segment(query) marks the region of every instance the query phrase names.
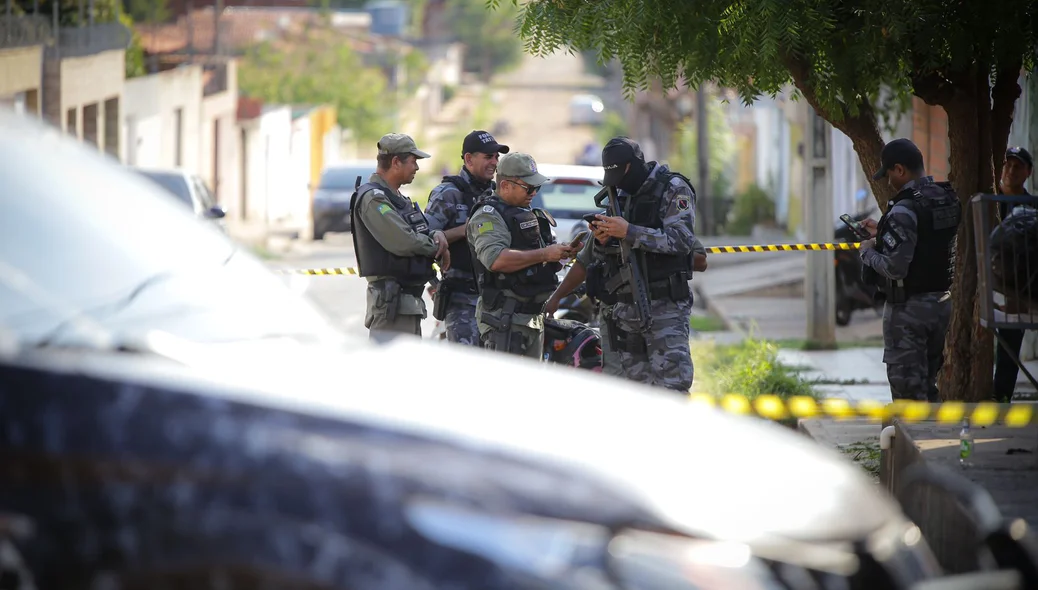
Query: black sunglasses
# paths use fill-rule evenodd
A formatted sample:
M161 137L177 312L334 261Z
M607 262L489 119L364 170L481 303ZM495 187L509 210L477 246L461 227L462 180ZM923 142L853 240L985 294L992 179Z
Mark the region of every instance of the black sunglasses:
M513 180L506 180L522 188L523 188L528 196L533 194L540 189L540 185L536 185L536 186L518 182Z

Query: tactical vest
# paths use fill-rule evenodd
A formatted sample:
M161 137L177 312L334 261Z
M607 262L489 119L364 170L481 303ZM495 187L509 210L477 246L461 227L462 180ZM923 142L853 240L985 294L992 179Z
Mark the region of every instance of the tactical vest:
M467 240L463 238L455 241L449 245L452 269L456 269L467 275L473 273L472 259ZM465 210L469 213L480 195L460 174L442 177L442 183L449 183L456 187L461 193L463 202L466 206ZM462 219L453 227L462 226L467 222L468 217Z
M961 217L961 205L948 182L926 184L907 190L902 190L891 200L892 205L899 203L913 211L916 215L918 236L913 257L903 284L906 297L922 293L947 291L951 287L954 244ZM883 239L889 230L889 208L888 213L883 216L877 226L877 251L883 253L888 245Z
M484 267L475 254L474 249L470 243L469 247L476 282L488 309L494 309L500 306L500 294L506 294L534 304L535 310L518 309L523 313L537 313L541 304L546 300L558 285L557 274L563 266L557 262L538 264L510 273L495 273ZM481 207L493 207L505 221L511 234L511 249L526 251L539 249L554 242L551 226L551 217L542 210L510 206L494 194L476 201L469 213L469 219Z
M648 251L637 248L631 251L638 260L651 300L664 299L679 301L691 296L687 282L691 279L694 266L694 254L666 254ZM624 217L630 224L653 229L663 229L663 220L660 211L673 177L678 177L692 187L691 182L682 174L662 169L634 197L618 195L618 206ZM611 242L604 246L595 240L592 247L603 259L602 267L589 272L599 284L592 288L589 277L589 290L596 291L596 298L606 303L620 302L631 303L630 288L620 277L621 256L620 247Z
M358 272L361 277L378 276L392 277L405 286L423 285L436 276L433 268L434 258L422 256L403 257L394 254L385 249L364 224L363 219L358 210L361 196L374 189L378 189L385 192L394 210L399 214L415 233L427 235L429 228L426 218L420 208L412 202L402 199L381 185L369 182L357 187L351 198L350 210L354 247L357 259Z

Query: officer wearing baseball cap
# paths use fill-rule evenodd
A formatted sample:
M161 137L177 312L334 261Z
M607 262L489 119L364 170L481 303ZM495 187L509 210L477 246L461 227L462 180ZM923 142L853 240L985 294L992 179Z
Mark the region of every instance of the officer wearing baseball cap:
M961 206L949 182L937 182L925 172L923 155L909 139L896 139L886 144L881 153L881 167L872 177L877 180L885 178L897 192L878 224L870 219L862 224L875 237L863 241L860 248L865 282L878 289L885 304L883 320L884 361L893 399L909 399L937 402L936 376L943 363L944 344L951 313L950 288L952 280L953 246L961 215Z
M623 375L627 379L685 393L692 387L694 369L689 346L690 328L688 319L692 311L693 297L689 283L696 267L695 254L698 244L694 232L696 193L689 179L658 162L646 162L640 146L628 137L616 137L608 142L602 153L605 186L617 187L618 206L623 216L597 215L591 226L595 237L590 250L578 257L585 269L588 296L601 303L600 315L603 325L604 352L607 348L604 372ZM643 271L652 322L646 334L639 331L639 314L631 285L624 276L619 239L628 242ZM614 356L620 368L610 368L610 355ZM706 268L704 248L701 268Z
M1013 356L1018 358L1025 330L1009 328L997 328L996 332L1001 344L996 347L993 392L995 400L1000 403L1009 403L1014 395L1019 370ZM1026 195L1030 194L1024 186L1033 171L1033 158L1027 149L1017 146L1011 146L1006 151L999 184L1001 193L1005 195ZM1011 203L999 203L999 214L1004 219L1009 216L1013 208Z
M473 207L467 227L467 237L480 294L477 304L476 315L481 341L486 348L537 359L543 359L544 304L558 285L557 273L562 267L559 261L573 256L578 248L555 242L553 231L554 221L544 210L529 208L535 192L549 179L538 172L535 160L526 153L510 152L500 158L497 169L497 191L480 198Z
M473 268L465 233L468 213L480 196L494 189L493 178L498 166L499 154L508 154L510 147L499 143L488 131L474 130L464 138L461 154L463 165L458 175L444 176L441 183L431 191L425 214L432 229L443 230L449 244L452 268L445 272L434 297L433 316L445 322L447 341L463 344L481 346L475 314L478 292L473 273Z
M396 332L421 336L421 321L427 314L422 296L425 284L435 277L433 262L438 259L442 268L450 268L450 257L447 240L442 231L432 230L420 208L398 190L401 186L412 182L419 168L418 159L430 158L430 154L418 149L413 139L405 134L390 133L378 141L377 170L366 183L358 186L351 200L351 216L354 244L360 276L368 279L365 325L372 339L381 339Z

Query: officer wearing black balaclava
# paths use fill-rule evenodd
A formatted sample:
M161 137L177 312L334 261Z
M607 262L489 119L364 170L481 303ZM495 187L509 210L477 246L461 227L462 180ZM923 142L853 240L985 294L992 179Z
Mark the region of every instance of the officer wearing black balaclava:
M616 187L620 216L597 215L591 226L595 236L594 259L602 261L587 268L587 292L604 305L612 305L611 313L602 313L611 320L607 328L611 349L618 353L623 375L629 379L686 393L693 383L693 368L689 347L689 322L693 301L689 284L694 266L694 253L697 243L694 233L696 192L687 178L656 162L646 162L639 145L626 137L616 137L603 148L604 185ZM650 301L652 321L647 333L638 332L639 315L630 284L622 279L620 239L629 245L642 270Z

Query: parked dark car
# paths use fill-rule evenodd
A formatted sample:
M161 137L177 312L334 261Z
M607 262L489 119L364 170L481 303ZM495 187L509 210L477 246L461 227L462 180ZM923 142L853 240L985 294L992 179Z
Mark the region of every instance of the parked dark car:
M55 130L0 110L0 195L0 229L0 574L7 588L20 588L30 575L38 589L279 588L308 589L795 589L903 589L940 574L926 542L894 501L847 460L782 427L687 404L679 398L622 381L467 347L438 345L406 337L381 346L334 332L312 305L225 236L209 230L157 188ZM464 367L466 382L429 378L447 367ZM141 229L140 219L163 219Z
M377 162L373 160L361 160L326 168L322 173L319 184L314 191L313 202L313 238L321 241L327 232L343 232L351 230L350 199L356 187L359 175L361 184L366 183L377 167Z
M151 180L179 199L183 203L189 206L196 216L212 221L221 229L226 230L223 220L226 214L225 210L217 204L215 199L205 182L197 175L178 170L137 169L140 174Z

